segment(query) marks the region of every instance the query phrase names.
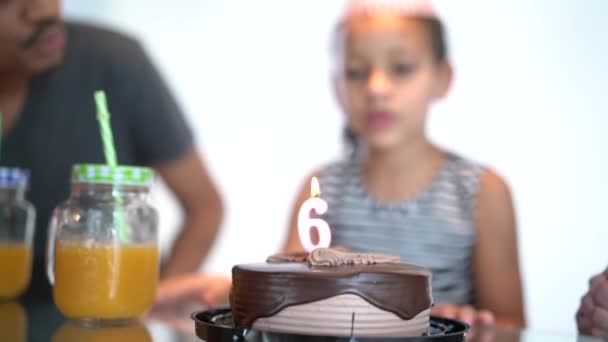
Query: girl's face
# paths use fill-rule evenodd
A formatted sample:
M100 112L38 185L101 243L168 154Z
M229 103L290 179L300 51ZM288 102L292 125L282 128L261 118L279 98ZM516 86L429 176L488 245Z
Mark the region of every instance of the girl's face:
M378 14L371 16L364 16L349 20L344 28L344 44L341 48L339 69L336 79L336 87L339 101L349 118L350 129L370 148L384 150L406 145L425 138L425 125L428 109L433 100L442 97L447 91L451 78L451 69L447 62L438 62L433 54L431 38L425 23L420 20L392 14Z

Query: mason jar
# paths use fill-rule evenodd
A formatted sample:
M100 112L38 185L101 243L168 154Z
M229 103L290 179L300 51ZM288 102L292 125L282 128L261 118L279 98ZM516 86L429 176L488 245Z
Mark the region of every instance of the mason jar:
M33 251L32 247L36 213L33 205L24 198L28 186L29 174L27 170L16 168L0 167L0 301L4 300L15 299L25 291L29 285L31 276L31 268Z
M106 165L82 164L73 166L71 192L69 198L55 209L50 221L47 251L47 273L53 288L54 301L61 312L70 319L89 325L103 325L129 322L145 313L153 305L159 273L159 252L157 239L158 221L157 211L150 205L149 196L155 173L149 168L124 166L112 167Z

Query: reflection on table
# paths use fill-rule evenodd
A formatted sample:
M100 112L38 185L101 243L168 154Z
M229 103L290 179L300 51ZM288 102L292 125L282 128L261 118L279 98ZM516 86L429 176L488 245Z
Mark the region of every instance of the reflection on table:
M553 333L523 330L499 328L474 328L468 333L466 342L545 342L543 341L551 342L606 342L602 340L590 337L581 336L565 333Z
M25 308L18 302L10 301L12 302L0 302L0 341L6 341L23 342L27 341L27 314Z
M26 306L27 314L25 310L21 311L22 315L15 315L24 307L15 302L16 305L8 306L5 315L0 310L0 342L8 341L23 342L27 341L34 342L96 342L100 341L119 342L192 342L197 340L194 331L193 324L188 325L189 330L184 327L189 318L188 314L173 309L174 321L168 321L169 315L156 317L146 316L139 320L127 325L108 327L86 327L65 319L53 303ZM19 326L14 320L23 321L23 330L13 328ZM178 319L174 317L183 317L181 329L176 323ZM5 335L8 331L13 335ZM5 328L10 327L14 329Z
M110 327L99 327L91 328L81 326L67 320L52 337L52 342L101 342L105 341L120 342L153 342L152 337L146 326L140 322L136 322L122 326Z
M194 330L194 323L190 319L190 313L202 309L196 306L167 307L154 310L140 321L130 325L116 327L94 328L86 328L65 320L52 304L24 308L19 302L0 302L0 341L23 342L27 341L38 342L96 342L100 341L119 342L192 342L199 341L196 337ZM473 328L467 336L467 342L602 342L602 340L589 337L583 337L573 334L547 333L525 330L516 330L496 328ZM306 341L316 341L313 337Z

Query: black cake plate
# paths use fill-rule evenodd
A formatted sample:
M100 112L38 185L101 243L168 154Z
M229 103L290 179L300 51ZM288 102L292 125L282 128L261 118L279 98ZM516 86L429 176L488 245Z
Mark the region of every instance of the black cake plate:
M382 341L391 342L423 342L427 341L440 342L465 342L465 335L469 328L467 324L454 320L432 316L430 320L430 334L426 336L397 338L368 338L346 337L326 337L285 334L263 332L247 329L240 329L233 326L232 314L230 309L217 309L213 310L202 311L193 313L191 316L195 323L195 330L197 335L202 341L209 342L302 342L306 341L333 342L378 342Z

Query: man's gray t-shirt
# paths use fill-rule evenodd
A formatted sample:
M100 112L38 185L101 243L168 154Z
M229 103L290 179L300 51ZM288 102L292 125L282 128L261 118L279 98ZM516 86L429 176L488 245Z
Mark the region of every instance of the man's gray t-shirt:
M35 205L37 213L34 266L31 285L23 300L27 302L51 301L51 290L44 272L45 252L49 216L56 206L68 198L70 189L70 170L74 163L105 163L93 96L95 90L105 90L108 100L117 155L120 165L148 165L177 159L190 151L193 145L192 135L176 103L159 74L139 44L135 41L122 35L90 26L72 23L67 25L67 38L66 55L61 65L48 72L33 79L27 100L19 119L4 139L2 146L1 165L28 168L31 172L30 190L27 197Z

